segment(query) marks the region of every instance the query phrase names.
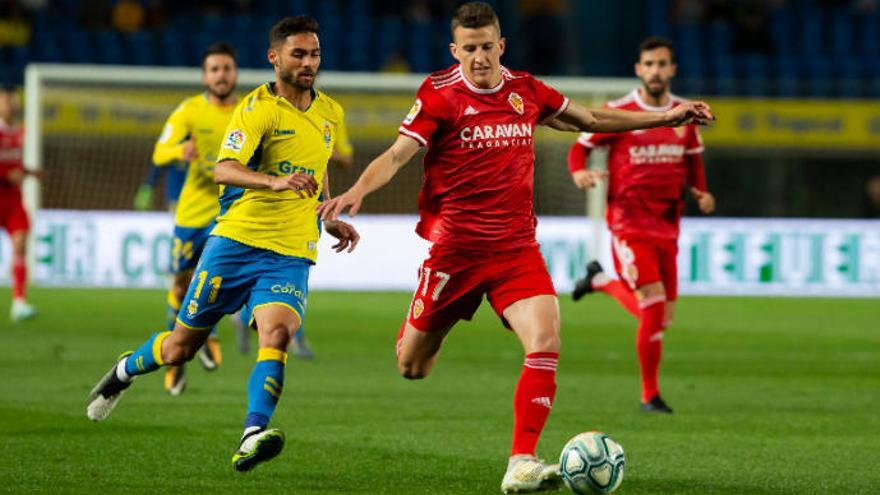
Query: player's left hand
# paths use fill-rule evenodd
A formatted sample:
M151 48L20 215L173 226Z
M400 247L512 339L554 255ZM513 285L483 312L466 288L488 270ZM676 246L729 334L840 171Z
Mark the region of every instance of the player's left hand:
M713 195L707 191L701 191L695 187L691 187L691 191L693 198L697 201L700 211L705 214L711 214L715 209L715 199Z
M355 248L359 241L360 237L358 233L354 227L346 222L340 220L330 221L325 222L325 230L340 241L331 247L337 252L341 252L347 248L347 252L351 253Z
M668 127L676 127L689 124L706 125L715 120L715 118L708 104L704 102L687 102L678 105L665 112L664 111Z

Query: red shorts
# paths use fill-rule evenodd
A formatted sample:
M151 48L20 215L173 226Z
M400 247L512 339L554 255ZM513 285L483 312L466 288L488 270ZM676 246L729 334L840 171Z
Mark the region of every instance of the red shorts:
M489 253L465 250L434 245L419 270L419 280L408 315L407 320L416 329L429 332L447 329L461 319L470 320L479 306L485 293L496 314L507 324L503 317L503 310L517 301L539 295L557 295L543 258L537 246L509 252Z
M663 282L667 301L675 301L677 297L677 262L678 244L676 240L651 239L628 239L617 237L612 237L612 253L616 271L621 278L632 290L645 285L657 282Z
M0 198L0 226L4 229L11 235L14 233L22 231L28 231L30 227L28 216L21 201L5 201Z

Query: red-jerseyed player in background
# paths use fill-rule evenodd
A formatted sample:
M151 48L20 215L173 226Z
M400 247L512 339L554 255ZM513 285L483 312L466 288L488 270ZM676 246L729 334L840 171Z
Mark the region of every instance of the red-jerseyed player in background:
M588 264L586 277L577 282L573 295L575 301L596 289L610 295L639 320L636 344L642 379L641 410L647 412L673 413L659 394L658 373L664 330L672 323L677 295L677 272L676 261L679 226L687 188L703 213L711 213L715 206L714 197L707 190L702 159L703 144L696 124L621 133L583 133L570 150L568 161L574 184L586 191L607 175L609 179L607 222L612 235L612 251L615 267L622 280L611 280L596 260ZM669 86L676 70L673 47L669 41L661 38L650 38L640 45L635 71L643 85L621 99L608 103L606 107L653 113L662 113L689 103L670 93ZM608 172L585 169L586 158L596 146L609 146Z
M416 233L433 243L428 259L421 266L419 283L397 343L399 371L406 379L426 378L434 364L444 338L457 321L471 318L485 294L502 321L518 336L525 350L524 364L514 396L514 423L511 455L501 488L506 493L545 490L558 484L557 467L544 464L534 456L536 444L553 403L559 346L559 311L554 287L536 243L533 197L534 156L533 131L538 123L569 131L611 132L712 120L708 107L700 102L681 105L665 113L624 111L611 109L586 110L525 72L510 71L499 63L506 45L494 10L483 2L470 2L457 8L451 23L453 41L449 47L458 64L429 76L417 92L416 102L402 123L397 140L368 166L352 189L318 207L324 219L334 219L347 207L352 216L357 213L365 196L383 185L425 145L424 182L419 198L420 219Z
M10 316L13 323L34 317L36 313L35 308L27 303L25 298L27 278L26 267L26 257L27 237L29 229L29 220L23 204L20 186L24 178L28 175L38 176L37 172L26 170L22 164L23 128L14 123L18 109L18 99L15 88L0 88L0 227L6 230L12 240L12 268L13 298Z

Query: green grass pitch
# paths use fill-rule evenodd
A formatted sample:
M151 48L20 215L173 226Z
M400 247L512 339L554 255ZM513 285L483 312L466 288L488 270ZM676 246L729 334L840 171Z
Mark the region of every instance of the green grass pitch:
M224 363L219 371L210 374L191 364L187 393L175 399L163 393L160 373L138 379L106 423L94 424L85 418L86 393L122 350L132 349L162 325L164 297L161 291L37 289L31 293L42 314L37 320L11 327L7 319L9 289L2 289L0 301L0 492L19 493L487 494L498 493L510 439L512 394L522 361L520 347L484 304L473 322L460 324L449 337L433 375L423 382L407 382L397 376L393 344L410 295L313 292L306 326L318 360L311 362L289 361L284 394L272 423L286 432L289 442L280 457L248 474L235 473L230 464L245 414L247 378L255 356L238 355L229 323L223 323ZM555 458L567 437L591 429L606 431L625 446L628 470L619 494L877 494L880 487L880 302L873 300L683 298L675 325L667 332L661 378L664 395L677 412L673 417L646 416L638 412L638 374L633 345L635 322L603 294L576 304L562 296L563 344L556 402L538 450L544 458Z

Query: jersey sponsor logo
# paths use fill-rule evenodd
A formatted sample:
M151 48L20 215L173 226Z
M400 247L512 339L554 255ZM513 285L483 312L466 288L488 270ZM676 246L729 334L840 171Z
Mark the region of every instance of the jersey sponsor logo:
M403 121L403 125L411 125L421 110L422 108L422 103L420 99L416 99L413 105L407 114Z
M170 138L173 133L173 127L170 123L165 125L159 137L159 142L163 144L167 143L168 139Z
M193 317L198 311L198 303L195 299L191 299L188 305L187 306L187 312L188 316Z
M512 123L508 124L484 125L467 126L460 131L459 136L462 142L461 147L482 149L483 148L513 146L530 146L532 143L533 125L529 123Z
M303 298L303 293L301 290L297 289L295 285L288 282L283 285L279 284L273 285L270 289L273 293L288 294L293 295L299 298Z
M223 146L224 149L228 149L235 152L240 152L246 140L246 134L239 129L233 129L229 134Z
M295 165L291 162L287 160L282 161L277 163L278 173L269 172L270 175L275 175L282 174L287 175L296 173L300 173L315 176L315 170L304 166Z
M466 116L476 115L480 112L470 105L468 105L464 112L465 117Z
M283 136L290 135L295 135L295 129L276 129L273 131L273 135L279 136L279 135Z
M522 97L515 92L511 92L508 97L508 101L511 106L518 114L522 115L524 112L524 102Z
M630 146L629 150L630 162L635 165L645 164L668 163L676 163L681 161L685 151L684 145L674 144L663 144L655 145Z

